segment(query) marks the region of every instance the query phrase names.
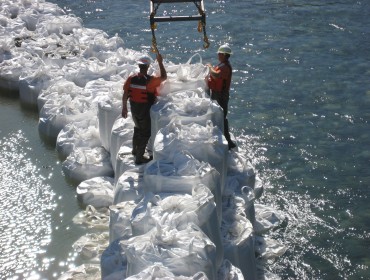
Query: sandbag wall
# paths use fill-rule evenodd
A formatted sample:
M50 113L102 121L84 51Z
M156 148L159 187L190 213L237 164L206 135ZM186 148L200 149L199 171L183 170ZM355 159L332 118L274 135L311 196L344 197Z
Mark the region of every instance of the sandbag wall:
M75 222L94 228L94 233L89 233L74 244L74 249L87 259L85 265L64 275L61 279L80 274L90 279L146 279L157 275L183 279L229 279L232 274L238 279L257 279L255 250L260 257L269 254L275 257L284 253L284 247L262 237L256 238L256 234L264 234L279 224L283 218L275 210L261 206L256 208L254 203L262 194L262 185L242 150L229 151L223 133L222 109L209 99L205 92L204 78L207 73L199 55L195 55L183 64L165 63L169 79L161 85L159 101L151 108L152 136L148 147L154 159L146 165L136 166L131 154L133 125L130 115L127 119L120 118L123 81L131 74L137 71L136 60L143 54L133 50L125 49L123 40L117 36L111 38L100 30L84 28L80 19L67 14L57 6L43 1L3 0L0 7L0 89L8 94L18 95L23 106L38 108L39 116L38 128L41 137L56 144L57 151L63 161L62 168L67 178L76 184L78 197L87 209L75 218ZM158 74L158 65L153 63L149 74ZM272 253L268 248L276 248Z

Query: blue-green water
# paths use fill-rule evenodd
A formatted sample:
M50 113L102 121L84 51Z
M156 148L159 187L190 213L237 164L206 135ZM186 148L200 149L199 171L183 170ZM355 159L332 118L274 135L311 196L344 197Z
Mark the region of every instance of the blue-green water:
M217 62L215 53L220 43L229 43L234 53L231 59L234 70L229 115L230 126L240 145L248 148L248 153L265 184L266 191L261 201L286 213L286 222L270 235L288 247L286 254L266 266L283 279L370 279L370 273L370 132L370 3L366 1L302 1L267 0L263 1L226 1L205 1L207 13L207 34L211 44L210 49L202 50L202 35L197 32L195 23L160 23L156 32L159 49L168 61L177 63L184 62L195 52L200 52L204 62ZM40 226L40 234L51 239L44 254L46 261L25 261L32 258L32 252L21 251L19 260L24 260L23 272L35 271L49 279L67 270L72 244L78 237L79 230L70 220L79 207L74 197L74 189L63 180L55 151L41 142L37 132L37 115L18 106L16 100L0 97L1 146L10 147L12 140L16 139L15 155L23 153L30 155L24 164L36 168L33 185L40 185L50 193L42 212L46 226ZM137 50L149 50L151 43L148 15L150 1L124 0L53 0L59 6L83 19L85 27L102 29L112 36L117 33L124 41L127 47ZM187 12L187 8L163 5L158 13ZM9 115L14 115L18 121L14 124L9 123ZM10 158L2 156L19 168ZM22 180L23 173L18 176Z

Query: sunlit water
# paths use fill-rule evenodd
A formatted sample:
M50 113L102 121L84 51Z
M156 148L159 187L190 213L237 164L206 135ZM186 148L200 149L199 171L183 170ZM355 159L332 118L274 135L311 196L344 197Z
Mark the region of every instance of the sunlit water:
M273 206L287 214L284 224L269 235L289 247L285 255L267 264L268 268L283 279L370 279L370 206L369 202L370 172L370 4L366 1L267 1L205 1L207 12L207 34L211 44L208 50L202 50L202 34L197 32L195 23L159 24L156 32L159 49L168 61L184 64L196 51L201 54L204 62L216 63L216 50L220 43L228 42L233 48L232 64L234 69L229 118L231 127L239 146L246 150L264 182L266 190L260 202ZM64 180L56 152L40 140L37 131L37 114L19 107L16 100L0 97L0 130L2 178L1 233L1 277L6 278L12 275L21 279L29 276L50 279L67 270L69 265L79 262L74 257L72 245L85 230L73 224L72 217L81 210L76 200L74 188ZM85 27L102 29L112 36L118 33L128 48L145 51L150 49L151 39L148 16L150 1L118 0L103 1L69 0L54 0L59 6L83 19ZM159 13L186 12L189 8L163 6Z

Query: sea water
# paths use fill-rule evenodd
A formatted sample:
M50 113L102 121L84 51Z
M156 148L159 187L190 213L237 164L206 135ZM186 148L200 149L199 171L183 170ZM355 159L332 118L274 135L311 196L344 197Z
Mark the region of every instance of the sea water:
M198 33L196 22L159 23L156 32L158 47L167 62L184 63L195 53L200 53L204 63L217 63L217 47L226 42L232 47L233 78L229 114L229 123L238 145L247 149L250 158L264 183L265 191L260 202L272 206L286 213L286 221L270 235L287 246L287 252L281 257L268 263L268 268L283 279L370 279L370 207L369 200L370 178L370 33L370 3L366 1L307 1L266 0L262 1L204 1L207 14L206 32L211 46L203 50L203 33ZM18 99L0 95L1 192L0 217L1 240L0 275L1 279L15 279L32 278L53 279L81 261L75 255L72 245L84 233L84 229L73 223L72 219L82 208L77 201L74 186L64 179L54 146L42 141L37 132L37 112L21 107ZM125 0L94 1L80 0L54 0L60 7L82 19L85 27L101 29L111 36L117 34L124 40L126 47L141 51L150 51L152 36L149 23L149 1ZM161 5L157 15L179 14L187 12L189 7Z

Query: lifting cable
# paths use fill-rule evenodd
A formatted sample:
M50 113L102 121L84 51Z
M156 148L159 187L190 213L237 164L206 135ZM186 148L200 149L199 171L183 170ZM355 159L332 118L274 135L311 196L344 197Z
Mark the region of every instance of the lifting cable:
M193 1L198 10L200 17L197 28L198 32L202 32L203 30L203 39L204 43L203 46L205 49L209 47L210 44L206 33L206 16L205 12L199 3L201 1ZM155 1L155 3L154 4L152 0L152 5L155 4L150 15L150 23L152 35L152 52L157 53L158 53L157 43L155 34L155 30L157 27L157 18L155 17L158 9L161 3L161 1ZM167 17L166 19L162 19L161 21L165 21L186 20L194 20L191 16L189 17Z

